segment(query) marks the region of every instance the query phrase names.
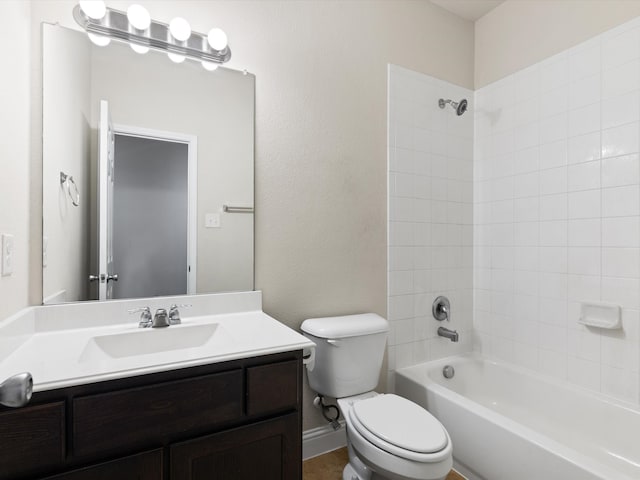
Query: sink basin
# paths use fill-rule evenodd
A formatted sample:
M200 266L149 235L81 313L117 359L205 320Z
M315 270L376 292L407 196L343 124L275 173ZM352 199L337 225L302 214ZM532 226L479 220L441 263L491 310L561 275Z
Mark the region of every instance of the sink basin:
M217 323L210 324L184 325L161 328L153 328L96 336L88 341L81 355L80 361L84 361L92 359L96 353L108 356L115 359L136 356L202 347L215 337L219 327Z

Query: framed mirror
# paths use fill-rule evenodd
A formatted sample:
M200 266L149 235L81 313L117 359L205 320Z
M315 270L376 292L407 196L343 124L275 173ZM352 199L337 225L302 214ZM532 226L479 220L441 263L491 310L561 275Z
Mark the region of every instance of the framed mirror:
M255 76L222 68L207 72L196 62L172 63L167 55L153 50L141 56L124 43L113 42L104 48L92 44L84 33L55 25L43 24L43 303L49 303L254 290L253 248Z

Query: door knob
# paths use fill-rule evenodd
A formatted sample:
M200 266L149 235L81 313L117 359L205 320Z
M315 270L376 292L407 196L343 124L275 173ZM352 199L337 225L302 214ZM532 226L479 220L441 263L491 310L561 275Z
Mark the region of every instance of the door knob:
M27 372L10 377L0 384L0 404L9 407L15 408L24 406L30 401L33 390L33 380L31 374Z
M112 281L118 282L118 275L116 274L112 275L107 275L107 282Z
M89 282L93 282L98 281L100 277L97 275L91 275L90 273L89 278Z

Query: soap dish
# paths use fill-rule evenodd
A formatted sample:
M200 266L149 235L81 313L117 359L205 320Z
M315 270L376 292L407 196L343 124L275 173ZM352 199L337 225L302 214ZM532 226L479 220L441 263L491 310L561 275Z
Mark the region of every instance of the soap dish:
M581 314L579 319L579 323L589 326L606 329L617 329L621 328L621 305L597 302L593 303L581 303Z

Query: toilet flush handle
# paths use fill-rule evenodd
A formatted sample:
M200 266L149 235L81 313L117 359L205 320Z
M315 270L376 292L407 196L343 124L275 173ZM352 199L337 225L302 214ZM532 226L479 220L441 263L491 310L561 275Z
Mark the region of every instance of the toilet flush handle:
M309 372L313 371L313 370L315 366L315 346L313 347L303 349L303 363L306 367Z
M337 339L327 339L327 343L335 347L340 347L342 343L342 341Z

